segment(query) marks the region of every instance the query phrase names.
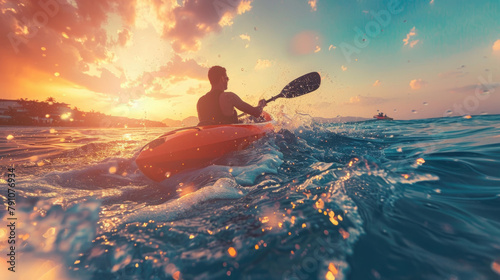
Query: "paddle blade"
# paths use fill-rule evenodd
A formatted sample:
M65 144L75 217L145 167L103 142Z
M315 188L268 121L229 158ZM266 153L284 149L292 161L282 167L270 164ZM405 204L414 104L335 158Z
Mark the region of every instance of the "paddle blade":
M318 72L311 72L300 77L292 81L283 88L281 92L277 95L265 101L268 103L282 97L287 98L292 98L304 95L318 89L321 83L321 78Z
M318 89L321 83L321 77L318 72L311 72L300 77L292 81L287 85L283 89L280 94L283 98L292 98L300 96L309 93Z

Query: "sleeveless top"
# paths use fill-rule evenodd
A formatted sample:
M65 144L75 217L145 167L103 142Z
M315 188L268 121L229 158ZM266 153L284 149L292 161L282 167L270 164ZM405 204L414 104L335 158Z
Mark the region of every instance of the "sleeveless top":
M233 115L229 116L224 115L220 107L219 97L224 91L217 91L215 92L209 92L203 96L198 100L197 107L199 121L198 126L205 125L230 124L238 123L238 120L236 110L233 111Z

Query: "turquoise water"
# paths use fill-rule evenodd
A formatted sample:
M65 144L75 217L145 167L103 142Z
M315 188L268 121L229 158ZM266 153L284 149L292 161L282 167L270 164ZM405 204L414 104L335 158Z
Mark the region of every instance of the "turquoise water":
M14 166L16 178L16 273L9 272L7 260L9 229L4 226L0 228L0 275L5 279L155 279L500 279L500 115L480 116L403 121L370 121L341 124L317 124L302 116L297 116L248 149L218 159L212 166L173 177L161 183L150 181L137 168L133 160L142 146L162 133L166 129L89 129L0 127L0 162L3 175L0 199L7 205L7 168ZM4 225L10 216L3 209L0 213Z

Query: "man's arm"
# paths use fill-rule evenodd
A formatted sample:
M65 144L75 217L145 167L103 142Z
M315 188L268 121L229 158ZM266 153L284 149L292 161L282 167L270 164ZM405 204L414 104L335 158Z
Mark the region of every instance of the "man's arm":
M243 112L251 115L255 117L259 117L261 115L263 108L265 105L265 100L264 102L260 101L258 106L255 107L245 102L238 96L234 93L230 92L224 92L229 96L227 96L230 101L231 105L231 107L233 106Z

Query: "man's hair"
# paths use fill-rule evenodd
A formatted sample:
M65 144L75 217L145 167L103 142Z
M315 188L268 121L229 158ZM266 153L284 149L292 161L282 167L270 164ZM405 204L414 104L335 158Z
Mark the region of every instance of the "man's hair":
M226 74L226 69L220 66L214 66L210 68L208 72L208 78L211 84L212 85L217 84L215 83L219 82L220 78L225 76Z

